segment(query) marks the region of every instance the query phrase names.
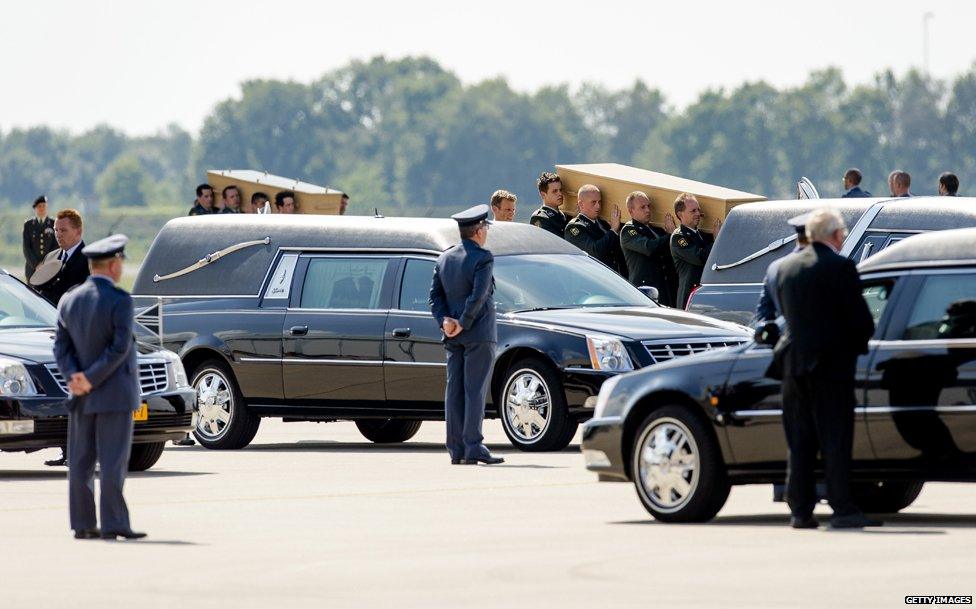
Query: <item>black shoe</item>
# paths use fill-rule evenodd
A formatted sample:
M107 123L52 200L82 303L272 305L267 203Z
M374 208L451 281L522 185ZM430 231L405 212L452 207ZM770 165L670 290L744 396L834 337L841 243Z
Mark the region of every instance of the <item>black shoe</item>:
M129 540L140 539L145 537L148 535L143 532L128 531L126 532L102 532L100 535L101 539L110 540L115 540L119 537Z
M44 465L54 467L62 466L66 466L66 458L67 457L63 456L57 459L44 461Z
M870 527L882 527L884 522L868 518L864 514L858 513L840 516L835 516L830 519L830 528L835 529L848 529Z
M191 437L187 436L179 440L173 440L173 445L178 446L194 446L196 443Z
M480 457L473 459L465 459L464 464L472 465L479 463L483 463L487 465L499 464L504 462L504 458L496 457L490 455L486 457Z
M79 529L74 531L74 539L85 540L96 539L101 536L99 529Z
M793 516L790 520L790 526L795 529L817 529L819 526L819 522L813 515L803 518Z
M462 459L458 458L452 458L451 460L451 464L454 465L462 464Z

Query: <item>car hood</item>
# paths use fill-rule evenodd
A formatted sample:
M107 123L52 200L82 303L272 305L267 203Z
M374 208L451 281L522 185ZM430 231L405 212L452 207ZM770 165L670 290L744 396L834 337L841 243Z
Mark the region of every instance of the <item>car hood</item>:
M53 348L55 334L54 329L32 328L30 329L20 329L0 330L0 356L10 357L37 363L46 363L54 361Z
M673 308L632 306L628 307L598 307L563 309L505 314L502 318L538 323L570 329L585 333L603 333L638 340L650 340L680 338L700 338L724 336L741 336L747 339L751 334L746 327Z

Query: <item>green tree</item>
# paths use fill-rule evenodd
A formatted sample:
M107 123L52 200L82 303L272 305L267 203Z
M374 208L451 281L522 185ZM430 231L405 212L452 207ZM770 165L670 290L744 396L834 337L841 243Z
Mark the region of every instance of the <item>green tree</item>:
M153 184L150 175L138 157L132 154L127 154L116 159L101 173L96 182L96 194L103 205L115 207L124 206L145 206L148 199L147 194L153 190Z

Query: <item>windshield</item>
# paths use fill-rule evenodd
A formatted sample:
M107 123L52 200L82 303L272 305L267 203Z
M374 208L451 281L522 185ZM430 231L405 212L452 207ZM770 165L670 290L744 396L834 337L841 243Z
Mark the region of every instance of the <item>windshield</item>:
M0 273L0 330L7 328L42 327L52 327L56 325L57 314L55 308L48 302L18 281L5 274Z
M494 295L498 312L504 313L516 311L587 306L656 306L652 301L621 277L587 256L560 254L550 255L525 255L496 257L494 263L495 290Z

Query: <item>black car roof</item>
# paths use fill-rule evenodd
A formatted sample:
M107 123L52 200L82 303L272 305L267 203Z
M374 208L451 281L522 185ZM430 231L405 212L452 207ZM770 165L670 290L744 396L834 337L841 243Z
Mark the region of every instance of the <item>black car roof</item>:
M859 270L864 273L877 271L926 267L955 266L966 264L976 265L976 228L963 228L916 235L903 240L889 247L859 264Z
M792 251L795 241L786 242L780 247L742 264L734 264L761 250L773 242L793 234L793 229L785 223L790 217L829 205L840 212L850 230L868 210L873 208L877 212L867 230L902 231L937 231L968 226L976 226L976 198L940 197L913 197L908 198L886 198L832 199L777 201L750 203L737 206L731 211L713 248L702 276L702 284L749 283L761 282L770 263ZM725 269L715 267L723 265L734 265ZM856 240L860 235L852 235Z
M324 248L349 251L425 252L436 254L460 242L457 223L450 219L422 218L302 215L221 214L205 217L182 217L171 220L160 231L149 250L133 287L133 294L141 295L256 295L278 248ZM486 247L497 256L520 254L563 254L584 255L581 250L546 231L527 224L495 222L489 231ZM269 243L250 246L228 254L222 259L181 276L154 282L154 275L164 276L185 268L213 253L238 244L270 238Z

